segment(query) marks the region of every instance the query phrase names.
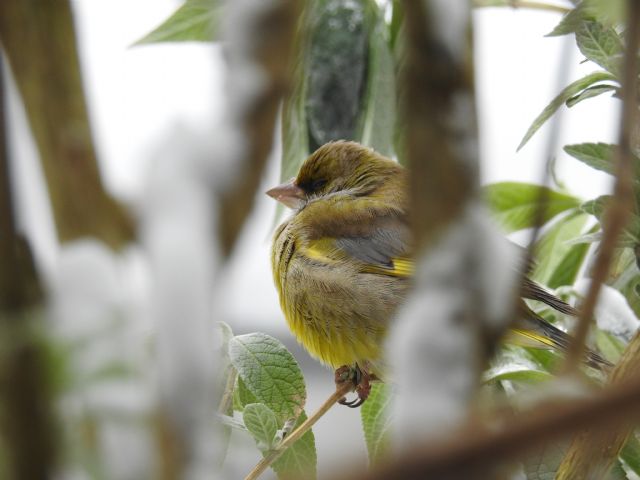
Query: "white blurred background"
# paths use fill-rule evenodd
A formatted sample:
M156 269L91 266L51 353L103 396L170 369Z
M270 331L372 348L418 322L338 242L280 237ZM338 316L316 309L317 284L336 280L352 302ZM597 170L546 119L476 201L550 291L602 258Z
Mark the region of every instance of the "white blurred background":
M205 132L212 131L222 116L225 70L220 46L190 43L130 47L132 43L163 21L181 2L174 0L74 0L73 5L76 16L82 65L90 112L103 178L110 193L134 207L141 196L155 147L179 128ZM556 80L563 37L544 38L560 19L559 13L491 8L474 12L478 103L483 183L510 180L540 182L549 127L544 127L520 153L514 151L531 122L558 92ZM333 373L317 365L295 342L286 328L271 279L269 252L275 204L261 192L277 182L279 153L276 146L252 214L235 251L225 284L228 299L226 317L237 334L264 330L288 344L310 380L308 411L321 403L333 388ZM14 93L10 99L11 146L16 160L14 171L18 188L21 225L29 232L45 273L56 263L57 248L33 141L28 132L24 115ZM351 467L367 462L358 411L336 407L315 428L320 468L331 469L326 458L349 461ZM604 95L566 111L559 144L614 140L617 101ZM606 192L610 187L609 179L558 151L557 177L571 193L588 200ZM581 64L578 49L568 61L571 81L597 68L591 64ZM245 461L250 464L259 456L255 449L246 450L253 456Z

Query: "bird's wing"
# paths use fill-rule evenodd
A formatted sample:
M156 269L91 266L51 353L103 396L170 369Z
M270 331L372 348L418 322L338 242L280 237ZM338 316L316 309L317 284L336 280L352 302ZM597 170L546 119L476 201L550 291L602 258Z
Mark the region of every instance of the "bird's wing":
M408 226L402 219L394 215L388 215L369 220L366 230L357 225L345 225L341 228L332 228L331 236L323 235L306 242L305 253L308 257L318 261L329 263L346 259L355 260L360 264L363 272L380 274L405 278L411 277L414 271L413 262L410 258L410 238L411 234Z

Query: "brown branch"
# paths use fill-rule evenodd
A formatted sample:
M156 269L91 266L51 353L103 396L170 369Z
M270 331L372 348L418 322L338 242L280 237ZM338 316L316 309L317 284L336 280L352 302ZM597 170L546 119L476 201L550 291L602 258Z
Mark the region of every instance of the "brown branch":
M409 180L413 229L418 245L435 241L439 232L459 216L464 206L477 189L477 158L464 158L466 153L476 150L468 144L476 141L476 128L473 107L473 66L470 58L453 58L452 53L436 38L430 23L435 21L420 1L404 1L405 14L404 18L408 40L407 65L405 69L406 97L401 99L406 121L407 154L411 173ZM470 106L469 116L463 119L454 117L458 109ZM468 105L464 105L465 100L470 100Z
M6 111L4 103L6 92L3 83L3 62L0 58L0 336L2 343L0 350L0 402L2 409L0 420L9 462L8 469L11 479L52 478L56 444L53 429L53 418L51 410L51 393L43 349L33 325L42 301L42 290L28 243L19 235L16 227L6 139Z
M106 192L101 181L90 130L84 95L70 4L68 0L51 1L43 0L3 0L0 4L0 38L25 106L28 119L37 144L46 179L59 239L63 242L89 236L97 237L114 248L121 247L133 238L133 227L126 213Z
M627 44L624 57L622 88L623 105L620 120L618 146L615 153L616 167L616 181L612 200L605 213L603 221L603 236L593 270L589 291L581 307L577 327L574 333L574 339L569 348L564 369L568 372L575 372L583 358L585 343L602 284L607 278L614 250L619 237L628 221L633 208L634 197L633 190L633 153L632 140L637 119L637 80L638 62L637 53L640 42L640 6L637 1L628 0L628 21Z
M625 419L620 423L610 422L606 431L595 429L590 427L578 434L574 439L558 470L556 480L581 480L587 478L606 478L613 464L633 430L633 426ZM610 375L610 385L623 385L634 379L638 380L638 365L640 365L640 332L634 336Z
M496 477L491 475L495 468L508 462L520 460L524 455L550 441L560 439L588 426L593 430L605 431L614 423L623 421L630 425L640 422L640 382L637 377L632 381L614 386L587 399L545 404L511 418L499 428L483 429L470 427L453 436L438 442L416 446L413 450L371 472L346 475L338 478L353 480L380 480L392 478L413 479L435 478L442 480L475 478L479 480Z
M349 392L353 389L353 385L348 382L346 382L336 388L336 390L320 407L297 428L287 436L277 448L269 452L254 468L245 478L245 480L255 480L292 445L306 433L324 414Z
M240 124L247 136L246 153L241 160L244 164L241 175L236 175L233 185L229 185L221 199L221 217L220 224L221 245L224 253L230 253L242 226L253 205L255 193L259 184L268 157L272 148L273 134L280 102L291 87L291 60L293 56L294 33L301 6L299 0L283 0L275 3L268 14L256 19L251 36L256 39L252 48L253 61L264 69L267 84L245 112L241 112Z

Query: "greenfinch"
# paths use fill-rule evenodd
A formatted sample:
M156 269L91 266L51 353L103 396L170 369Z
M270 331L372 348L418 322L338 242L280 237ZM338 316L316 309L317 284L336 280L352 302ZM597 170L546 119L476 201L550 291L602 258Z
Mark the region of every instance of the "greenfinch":
M284 315L292 333L311 355L336 370L336 382L346 372L353 373L359 398L351 402L341 402L353 407L361 405L368 395L370 380L384 377L383 347L386 333L396 310L408 293L413 272L411 229L409 225L407 173L403 166L355 142L338 141L323 145L305 160L295 178L270 190L267 194L293 210L293 214L278 227L274 236L271 259L274 280ZM519 318L514 324L512 334L530 345L566 350L571 337L538 316L521 301ZM577 315L575 309L527 278L523 288L522 297L541 301L564 314ZM586 362L596 368L610 365L595 352L587 351Z

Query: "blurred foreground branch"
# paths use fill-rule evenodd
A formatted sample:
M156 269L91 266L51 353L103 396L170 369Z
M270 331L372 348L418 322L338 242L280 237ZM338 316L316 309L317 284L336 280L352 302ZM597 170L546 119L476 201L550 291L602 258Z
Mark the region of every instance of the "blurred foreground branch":
M404 73L406 92L402 107L407 121L406 134L411 202L410 207L412 227L416 241L416 264L415 287L392 326L388 352L398 390L394 405L395 420L394 431L398 446L407 448L428 436L439 441L464 422L472 413L471 406L479 384L479 376L500 330L506 326L508 309L499 307L514 295L512 267L515 257L480 205L478 171L478 152L469 3L463 2L408 1L404 2L407 39L407 63ZM490 271L492 276L491 289L485 279Z
M609 421L606 429L599 429L587 424L585 431L579 433L574 439L557 472L556 480L581 480L587 478L606 478L635 425L626 417L621 417L619 422ZM639 378L637 370L640 363L640 333L636 333L624 352L621 358L610 375L610 385L622 386Z
M230 153L240 165L235 166L240 174L233 176L221 195L220 223L221 246L224 253L229 253L251 208L268 157L271 151L279 103L291 87L291 60L293 55L294 33L302 3L294 0L273 0L265 2L242 0L239 6L233 8L239 12L235 21L230 21L227 36L229 43L229 72L231 119L233 125L246 134L246 142ZM250 79L261 84L257 90Z
M587 426L594 432L609 428L612 422L637 422L640 418L640 411L637 407L640 402L640 382L637 378L622 385L616 385L587 399L562 402L546 403L513 418L501 428L483 429L470 427L462 430L456 435L441 442L415 446L402 456L372 472L355 474L342 478L353 480L379 480L391 478L415 479L434 478L441 480L466 479L473 478L479 480L493 478L491 470L504 462L520 460L524 454L550 441L563 438Z
M34 319L42 308L43 292L35 269L34 260L27 241L17 232L6 137L6 118L3 62L0 58L0 408L0 442L7 453L11 478L20 479L44 479L53 477L55 445L48 378L43 349L38 339Z
M8 59L25 107L28 119L38 147L47 183L59 239L64 242L87 236L96 237L114 248L121 247L133 238L133 227L126 213L106 192L101 181L91 134L84 95L70 3L66 0L53 1L39 0L3 0L0 4L0 41Z

